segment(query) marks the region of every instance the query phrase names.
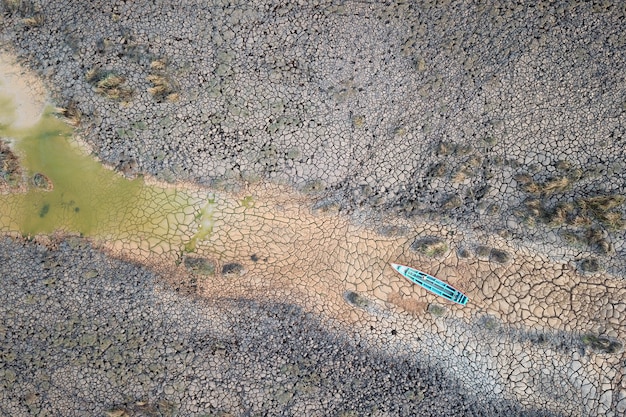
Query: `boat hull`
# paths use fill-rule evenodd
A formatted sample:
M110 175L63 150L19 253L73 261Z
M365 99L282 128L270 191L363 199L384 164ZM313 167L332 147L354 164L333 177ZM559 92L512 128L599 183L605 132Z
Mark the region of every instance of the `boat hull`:
M393 263L390 265L399 273L412 282L441 297L461 305L467 305L468 297L464 294L450 285L428 274L410 267Z

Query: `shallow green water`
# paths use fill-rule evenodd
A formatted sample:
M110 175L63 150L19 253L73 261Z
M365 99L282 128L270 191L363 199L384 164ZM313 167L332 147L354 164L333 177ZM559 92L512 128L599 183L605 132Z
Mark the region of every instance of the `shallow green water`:
M0 101L0 138L11 143L14 152L19 155L27 188L26 192L12 192L0 195L0 232L16 232L26 235L46 234L59 231L122 241L124 245L158 252L194 250L198 242L209 237L212 230L212 215L215 205L215 198L210 199L201 193L146 185L141 178L130 180L104 167L93 158L87 155L70 142L71 129L48 109L36 126L26 129L16 129L11 126L14 109L6 99ZM50 180L53 188L48 190L37 186L33 180L36 174L42 174Z

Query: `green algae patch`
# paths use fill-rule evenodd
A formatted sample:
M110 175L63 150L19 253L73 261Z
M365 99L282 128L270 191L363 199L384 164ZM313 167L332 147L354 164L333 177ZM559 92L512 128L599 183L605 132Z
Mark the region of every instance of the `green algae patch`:
M16 129L6 124L0 124L0 140L10 144L13 152L18 156L22 175L20 186L2 194L0 200L0 232L14 232L27 236L58 232L78 234L114 242L116 247L133 251L148 251L156 254L192 252L200 241L209 238L213 229L213 214L217 204L214 196L207 197L205 193L148 185L140 178L130 180L104 167L96 160L83 152L69 140L73 131L48 109L36 125L25 129ZM13 119L14 108L3 98L0 119L9 122Z
M215 222L214 217L216 204L214 195L209 198L207 202L196 217L196 221L199 225L198 230L188 243L184 246L185 252L194 252L199 241L208 239L212 234Z
M140 179L129 181L112 171L103 168L96 160L79 152L68 140L71 130L48 110L37 124L30 128L21 130L13 129L4 126L0 127L0 136L11 140L18 155L26 177L23 181L28 185L25 192L3 195L0 210L3 231L18 231L26 235L46 234L59 230L79 233L86 236L92 236L110 230L114 224L119 225L123 223L125 213L130 201L136 200L141 191L142 183ZM35 177L44 175L51 183L49 190L30 185Z

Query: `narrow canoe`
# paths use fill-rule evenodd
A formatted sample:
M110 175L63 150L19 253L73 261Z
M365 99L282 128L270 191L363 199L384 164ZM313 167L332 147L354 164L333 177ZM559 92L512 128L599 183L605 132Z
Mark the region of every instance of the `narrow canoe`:
M469 298L466 295L448 284L430 275L410 267L391 263L391 266L399 273L414 283L419 285L429 291L446 299L465 306Z

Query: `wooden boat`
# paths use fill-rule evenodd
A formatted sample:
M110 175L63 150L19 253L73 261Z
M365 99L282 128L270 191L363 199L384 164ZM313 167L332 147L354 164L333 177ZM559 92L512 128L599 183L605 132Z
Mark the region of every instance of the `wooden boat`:
M448 300L465 306L469 298L458 290L446 283L428 274L407 266L391 263L391 266L399 273L414 283L419 285L427 290Z

